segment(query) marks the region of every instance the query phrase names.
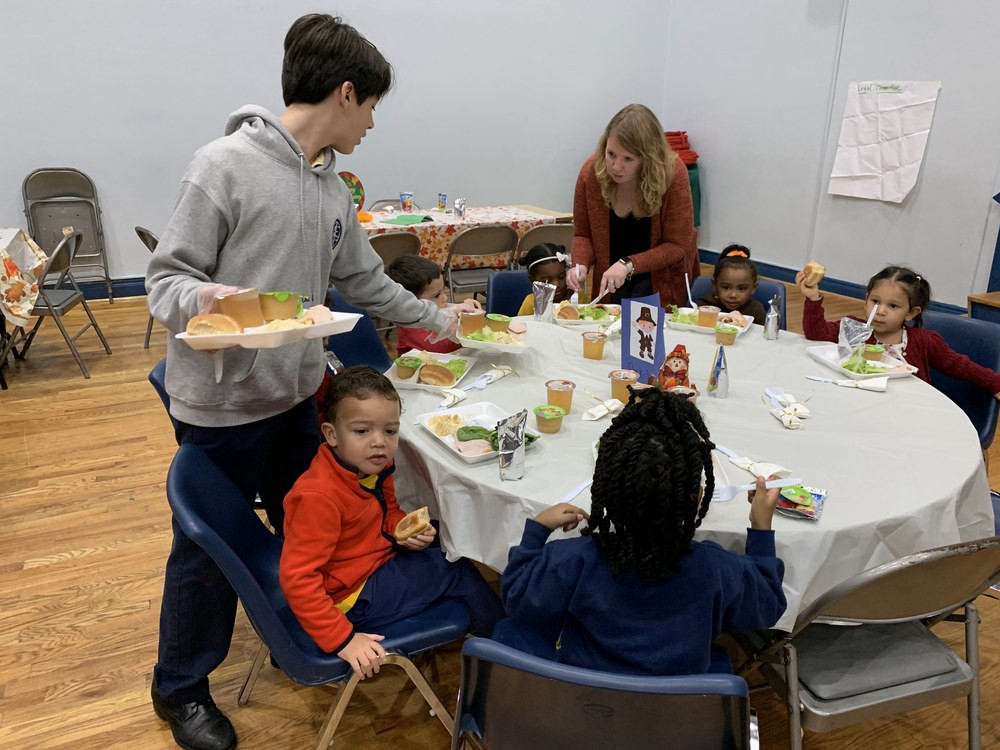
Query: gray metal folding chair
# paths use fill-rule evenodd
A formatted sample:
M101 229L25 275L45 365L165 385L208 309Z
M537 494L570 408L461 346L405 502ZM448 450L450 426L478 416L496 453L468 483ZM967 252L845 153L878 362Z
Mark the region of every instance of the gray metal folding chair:
M104 281L109 302L113 302L113 293L106 252L100 207L94 182L84 173L74 168L40 168L28 174L21 185L29 235L48 253L63 239L63 227L71 227L84 235L83 243L73 260L74 271L80 272L80 280L98 279Z
M419 255L421 247L420 239L415 233L403 231L375 235L369 238L370 244L382 260L385 268L396 258L406 255Z
M516 232L510 225L487 225L471 227L457 234L451 241L445 267L445 273L451 296L451 301L455 302L455 293L470 290L485 290L488 277L498 270L510 267L517 245L518 237ZM455 270L456 257L479 257L495 255L507 256L494 267L463 269Z
M135 226L134 230L139 238L150 252L153 253L158 245L159 240L156 234L146 228L139 226ZM151 334L154 322L154 318L151 313L148 320L143 348L148 349L149 347Z
M383 209L392 206L398 211L400 207L400 203L399 199L380 199L375 201L370 206L365 206L364 210L371 212ZM420 210L420 208L414 201L413 206L413 210Z
M790 634L756 651L744 635L736 638L752 658L742 674L759 661L761 672L777 692L785 697L789 718L789 739L792 750L802 749L802 729L822 732L960 697L967 697L969 749L980 750L979 708L978 612L973 600L1000 578L1000 536L919 552L863 572L833 588L801 612ZM931 631L930 626L946 619L965 623L965 657L964 661Z
M72 259L81 245L82 237L81 232L75 232L63 238L51 254L42 272L38 298L33 307L31 315L38 318L31 330L27 332L22 328L15 328L0 354L0 363L4 360L9 352L13 351L17 359L24 359L45 317L52 317L86 379L90 375L75 345L76 339L89 328L94 328L107 354L112 352L72 273ZM82 305L89 321L72 336L68 333L62 320L63 316L77 305ZM45 282L54 274L59 274L53 286L46 286Z
M572 223L564 224L543 224L529 229L520 239L516 253L510 268L517 268L517 261L521 258L534 246L543 243L550 243L563 246L568 254L571 249L574 227Z

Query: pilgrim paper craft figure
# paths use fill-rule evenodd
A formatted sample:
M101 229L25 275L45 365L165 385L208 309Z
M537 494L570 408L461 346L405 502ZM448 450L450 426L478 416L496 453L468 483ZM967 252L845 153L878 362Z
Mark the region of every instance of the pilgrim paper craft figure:
M679 386L690 387L688 376L688 369L690 361L686 348L683 344L678 344L666 357L659 371L658 382L660 389L665 390Z
M663 328L664 320L663 310L659 306L659 294L645 297L622 300L622 367L639 373L638 383L647 383L651 377L655 381L664 358Z

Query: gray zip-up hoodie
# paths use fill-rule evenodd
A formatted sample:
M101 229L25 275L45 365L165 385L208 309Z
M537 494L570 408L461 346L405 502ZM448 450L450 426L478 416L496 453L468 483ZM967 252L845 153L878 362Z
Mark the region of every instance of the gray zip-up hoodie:
M277 116L260 107L246 106L231 115L226 126L227 135L199 149L184 176L177 205L150 263L145 281L151 313L173 333L184 331L188 320L199 312L199 291L209 282L268 291L294 291L307 296L314 304L323 302L328 286L335 286L349 302L402 325L444 330L449 320L431 301L420 300L384 275L382 261L372 249L358 221L349 191L335 170L334 151L326 148L322 165L313 167ZM282 413L316 392L323 375L324 360L321 340L304 341L275 349L225 349L223 381L216 384L212 356L193 350L172 335L168 338L166 386L171 399L171 414L180 421L199 426L230 426L252 422Z

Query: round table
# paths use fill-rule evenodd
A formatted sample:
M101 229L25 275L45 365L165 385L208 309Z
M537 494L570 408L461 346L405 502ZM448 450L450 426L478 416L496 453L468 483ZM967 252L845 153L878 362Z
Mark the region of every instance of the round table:
M682 342L690 354L689 376L702 392L698 403L713 440L749 458L786 466L807 485L829 491L820 521L775 515L776 547L786 566L784 584L789 607L775 627L789 630L801 609L836 584L865 569L931 547L991 536L994 528L988 481L976 432L965 414L939 391L915 377L891 380L885 394L805 380L806 374L833 374L806 354L815 343L783 330L778 341L766 341L756 324L726 350L730 376L729 397L720 400L706 396L706 381L716 346L713 336L691 331L664 330L665 351ZM620 364L620 336L609 339L602 362L582 358L581 326L565 326L523 318L529 325L527 350L521 354L466 350L479 358L467 378L486 372L490 363L510 365L517 372L470 394L462 405L488 400L510 413L529 408L529 427L535 427L530 409L545 402L545 379L566 378L577 383L572 410L557 435L548 435L526 451L523 480L501 481L496 461L467 465L416 422L416 417L440 406L441 393L401 389L404 411L395 478L398 496L405 506L427 505L441 523L442 544L451 558L469 557L502 572L509 548L520 541L525 519L566 497L593 473L592 447L611 420L582 421L583 411L597 404L583 389L610 399L609 372ZM696 536L742 553L749 511L745 492L728 503L713 503ZM787 430L771 414L761 395L766 386L778 386L807 402L812 414L801 430ZM753 477L720 456L725 476L717 483L745 484ZM586 489L571 501L588 510L591 499Z

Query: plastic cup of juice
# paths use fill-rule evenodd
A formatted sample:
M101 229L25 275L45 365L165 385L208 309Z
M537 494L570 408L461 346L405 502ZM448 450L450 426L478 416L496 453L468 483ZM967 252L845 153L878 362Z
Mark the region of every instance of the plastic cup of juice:
M253 328L263 325L265 321L262 312L258 288L246 288L233 293L216 297L219 309L224 314L236 320L243 329Z
M572 401L575 384L571 381L560 379L554 379L546 382L547 396L547 404L561 407L568 414L571 410Z
M553 405L542 405L534 408L535 417L538 431L547 434L553 434L559 432L566 412L562 407Z
M628 386L634 384L638 381L639 374L635 371L626 369L617 369L610 372L611 386L611 397L623 403L628 403L629 397Z
M460 317L460 325L461 335L466 336L483 328L486 324L485 312L480 311L471 313L462 313Z
M607 338L606 334L595 331L587 331L582 333L583 343L583 356L588 359L599 360L603 359L605 345Z
M714 328L717 322L718 316L721 311L719 307L710 305L698 306L698 326L703 327Z

